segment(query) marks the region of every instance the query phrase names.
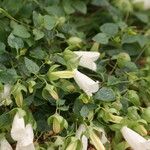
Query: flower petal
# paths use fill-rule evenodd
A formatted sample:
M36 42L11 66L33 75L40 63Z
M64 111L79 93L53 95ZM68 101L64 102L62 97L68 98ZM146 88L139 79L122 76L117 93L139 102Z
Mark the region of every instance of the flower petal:
M12 138L17 141L21 139L22 139L23 135L24 135L25 125L24 119L22 116L21 118L18 112L17 112L15 116L12 124L11 135Z
M5 138L4 137L1 141L0 139L0 150L13 150L11 146Z
M87 76L83 74L77 70L75 70L74 73L74 79L78 85L87 95L92 96L92 93L94 93L98 91L99 87L99 84L96 80L96 82Z
M17 141L19 142L19 145L24 146L31 145L29 144L33 143L34 135L33 131L32 126L31 124L27 124L25 128L25 131L23 136L21 140Z
M97 67L95 62L94 62L90 59L89 58L81 57L80 62L79 60L79 65L86 68L90 69L94 71L96 71Z
M81 124L76 132L76 136L77 138L82 140L82 144L83 146L82 150L87 150L88 144L88 138L84 135L82 135L84 131L85 133L86 128L85 130L85 125L83 124Z
M80 58L79 65L92 70L95 71L96 71L96 67L97 69L95 62L93 61L95 61L99 58L100 54L101 53L96 52L92 52L80 51L75 51L74 53Z
M147 141L147 140L137 133L129 128L125 126L121 129L121 131L123 135L123 136L127 142L131 147L132 148L135 150L141 150L138 148L142 147L140 146L142 142L143 143ZM142 150L144 150L143 148Z
M85 58L90 59L93 61L95 61L99 58L100 54L99 52L95 52L85 51L74 51L75 54L79 57L85 57L83 58L87 59Z
M16 150L35 150L34 144L32 143L26 146L19 145L21 144L18 142L17 141Z
M148 141L141 143L142 150L150 150L150 140L146 140Z

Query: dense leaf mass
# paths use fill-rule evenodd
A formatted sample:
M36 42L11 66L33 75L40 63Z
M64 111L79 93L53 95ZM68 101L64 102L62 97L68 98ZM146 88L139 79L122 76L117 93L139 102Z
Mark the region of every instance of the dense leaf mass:
M133 0L0 0L0 134L0 140L5 137L14 149L17 143L12 139L10 133L14 116L18 112L23 113L26 124L32 124L34 131L34 145L37 150L70 150L70 148L78 150L82 150L84 138L89 138L87 147L99 150L105 149L108 150L126 150L129 146L123 138L120 130L123 126L127 126L135 131L147 139L150 139L150 37L150 9L148 9L148 4L137 3ZM83 133L78 131L80 135L76 136L76 130L81 125L84 129ZM81 53L79 57L77 51L90 52L89 54ZM98 52L97 56L93 52ZM75 72L79 73L75 76Z

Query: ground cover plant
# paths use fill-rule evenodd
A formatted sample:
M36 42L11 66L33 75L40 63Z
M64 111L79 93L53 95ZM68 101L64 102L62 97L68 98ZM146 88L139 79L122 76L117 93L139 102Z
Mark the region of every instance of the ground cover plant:
M145 150L150 149L150 144L148 140L150 137L150 8L150 4L149 0L141 1L143 0L0 0L0 150L10 150L14 149L19 150L88 150L123 150L128 149Z

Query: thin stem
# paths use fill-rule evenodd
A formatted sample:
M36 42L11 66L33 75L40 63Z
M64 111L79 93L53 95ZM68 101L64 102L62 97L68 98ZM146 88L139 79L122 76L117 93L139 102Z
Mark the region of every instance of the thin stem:
M26 26L30 28L34 28L30 26L29 25L22 22L18 20L17 20L13 17L5 10L1 8L0 9L0 13L2 13L8 18L20 24L24 24L22 25Z

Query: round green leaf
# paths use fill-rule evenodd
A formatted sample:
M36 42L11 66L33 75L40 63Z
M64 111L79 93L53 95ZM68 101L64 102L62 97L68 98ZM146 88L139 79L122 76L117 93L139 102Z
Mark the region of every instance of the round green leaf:
M114 101L116 96L115 95L114 91L110 88L106 87L102 87L95 95L95 97L94 95L95 99L102 101L107 101L105 102Z
M104 33L99 33L93 37L93 40L98 43L103 44L107 44L108 43L109 37Z
M104 33L108 34L109 36L113 36L118 33L118 25L117 25L113 23L107 23L103 24L100 28L100 30Z

